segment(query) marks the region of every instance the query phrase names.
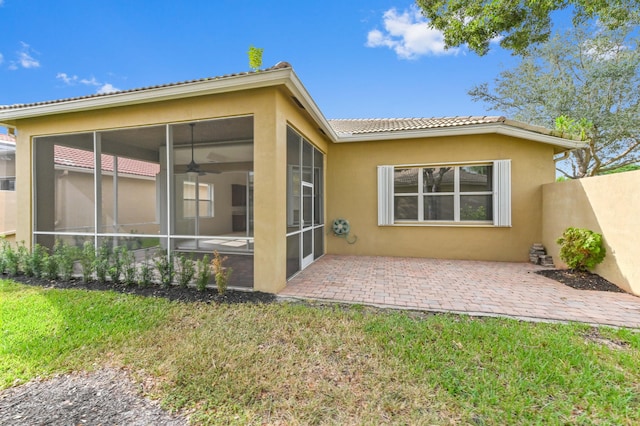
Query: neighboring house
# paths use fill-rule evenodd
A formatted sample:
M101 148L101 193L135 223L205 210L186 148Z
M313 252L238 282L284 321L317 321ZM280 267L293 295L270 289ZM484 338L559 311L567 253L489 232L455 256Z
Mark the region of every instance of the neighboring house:
M104 239L118 241L132 235L173 252L210 252L216 249L226 254L243 282L257 290L276 292L285 286L288 279L324 254L385 255L526 262L530 245L542 239L542 185L555 180L554 155L582 146L581 142L554 137L549 130L497 117L458 117L425 119L327 120L287 62L266 70L78 98L0 108L0 124L17 130L18 238L50 246L57 237L71 241L87 238L99 245ZM57 154L66 150L81 152L89 161L80 166L89 180L73 189L83 200L82 208L54 184L59 173ZM128 160L154 165L154 173L138 176L152 183L143 190L122 184L133 174L122 167ZM350 235L334 236L332 223L339 218L350 222ZM133 206L136 213L130 217L124 212Z
M15 140L11 135L5 134L0 134L0 235L11 241L14 239L16 226L16 203L15 180L16 175L15 164Z

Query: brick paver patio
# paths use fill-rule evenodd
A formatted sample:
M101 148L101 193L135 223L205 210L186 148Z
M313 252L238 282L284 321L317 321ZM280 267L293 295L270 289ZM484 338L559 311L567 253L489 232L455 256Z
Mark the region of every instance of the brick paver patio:
M570 321L626 327L640 327L640 297L622 293L576 290L555 281L534 273L541 267L526 263L491 262L408 258L325 255L291 280L279 296L309 299L315 299L438 312L449 312L488 316L503 316L534 321Z

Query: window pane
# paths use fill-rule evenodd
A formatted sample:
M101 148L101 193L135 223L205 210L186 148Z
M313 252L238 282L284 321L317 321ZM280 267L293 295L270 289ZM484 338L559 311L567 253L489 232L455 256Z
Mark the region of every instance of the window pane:
M460 219L470 221L488 221L493 220L493 210L492 212L493 204L492 195L462 195L460 198Z
M488 166L468 166L460 168L460 192L477 192L492 191L492 166Z
M416 168L411 168L407 169L394 169L394 193L418 193L418 174L420 169Z
M423 168L423 185L424 193L454 192L454 177L455 175L453 167L443 167L439 168Z
M202 201L199 201L199 216L202 217L213 217L212 206L211 201L204 200L200 200Z
M437 220L454 221L454 196L424 196L424 220Z
M396 196L394 199L394 216L396 220L418 220L418 196Z

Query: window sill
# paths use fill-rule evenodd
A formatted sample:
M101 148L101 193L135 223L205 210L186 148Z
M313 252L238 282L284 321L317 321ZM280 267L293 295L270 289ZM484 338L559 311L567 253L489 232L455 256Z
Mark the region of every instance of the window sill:
M383 226L400 227L463 227L470 228L468 227L479 228L505 228L498 226L494 225L493 222L489 222L471 221L459 222L443 221L441 222L397 222L391 225L385 225Z

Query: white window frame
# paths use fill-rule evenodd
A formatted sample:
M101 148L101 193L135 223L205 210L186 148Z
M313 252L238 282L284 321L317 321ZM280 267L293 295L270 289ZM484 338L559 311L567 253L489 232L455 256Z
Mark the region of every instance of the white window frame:
M183 210L187 211L184 206L184 202L194 202L194 207L196 214L199 218L210 218L214 217L214 184L195 181L191 181L185 180L183 183ZM194 192L195 198L186 197L185 185L194 185ZM208 199L200 199L200 187L204 186L207 186L207 191ZM207 207L206 212L202 212L200 208L200 202L207 202ZM195 215L186 215L185 213L184 219L191 219L195 218Z
M511 160L480 161L453 163L398 165L390 165L378 166L378 226L403 225L490 225L498 227L511 227ZM455 181L454 192L446 195L454 195L454 221L423 220L423 202L418 202L418 220L395 221L394 214L394 202L396 194L394 192L394 170L398 168L430 168L432 167L455 167ZM461 167L479 165L493 165L493 187L491 191L471 192L459 192L459 171ZM474 221L460 220L460 195L493 195L493 220L487 221ZM418 173L418 193L407 193L397 194L401 196L409 196L424 197L422 182L422 173Z

